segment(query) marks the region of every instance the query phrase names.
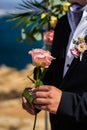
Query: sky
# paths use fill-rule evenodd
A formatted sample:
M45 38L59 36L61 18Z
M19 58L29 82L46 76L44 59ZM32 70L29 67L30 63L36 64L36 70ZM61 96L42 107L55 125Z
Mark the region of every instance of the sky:
M9 13L13 13L18 11L17 6L18 8L18 4L22 2L22 0L0 0L0 16L7 15ZM41 0L37 0L39 1Z
M11 12L15 12L16 11L16 7L17 7L19 2L21 2L21 0L0 0L0 16L2 16Z

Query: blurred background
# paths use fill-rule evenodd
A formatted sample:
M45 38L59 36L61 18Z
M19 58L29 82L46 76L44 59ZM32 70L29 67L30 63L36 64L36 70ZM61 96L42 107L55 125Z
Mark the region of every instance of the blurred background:
M28 54L28 51L33 48L41 48L43 43L41 42L43 41L38 42L38 45L36 42L29 45L25 40L23 43L18 43L16 39L17 39L20 34L20 27L15 30L12 29L14 24L14 22L6 22L10 13L13 13L18 11L16 7L22 1L20 0L0 0L0 130L32 130L33 126L34 118L34 116L29 115L26 111L22 109L21 100L21 95L24 88L30 85L32 86L31 82L26 78L28 74L29 75L32 75L32 72L33 68L31 64L31 58ZM45 130L50 129L49 122L47 118L48 113L46 113L42 111L38 115L36 127L36 130ZM48 122L47 126L45 126L47 122Z

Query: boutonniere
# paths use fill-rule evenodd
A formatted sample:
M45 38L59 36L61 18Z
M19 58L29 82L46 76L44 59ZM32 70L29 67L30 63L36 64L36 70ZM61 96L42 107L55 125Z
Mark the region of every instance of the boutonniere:
M83 54L87 49L87 43L84 37L81 36L76 39L78 40L74 40L73 38L73 44L75 44L75 47L71 49L70 50L72 55L76 58L80 57L80 62L82 59Z

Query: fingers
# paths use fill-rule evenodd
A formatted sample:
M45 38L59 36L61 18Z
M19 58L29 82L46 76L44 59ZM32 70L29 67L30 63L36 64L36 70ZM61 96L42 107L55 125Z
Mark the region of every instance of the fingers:
M50 103L49 100L50 102L49 97L49 90L48 92L49 89L45 87L41 86L40 87L35 89L32 93L33 99L34 99L33 102L35 104L39 104L37 105L41 104L45 104L45 105Z
M45 85L41 86L37 88L35 88L32 92L32 96L34 99L37 98L48 98L50 96L51 88L52 90L51 86L48 86Z
M29 113L33 115L35 115L36 114L35 107L32 103L32 105L28 103L26 99L24 98L26 97L22 97L22 105L23 109L24 109Z
M52 87L48 86L43 85L45 86L41 86L33 90L35 91L32 92L32 96L34 100L33 101L34 104L39 104L37 105L42 104L46 105L51 103L49 102L52 100L50 100L52 96L50 95L52 95L52 91L51 90L50 92L51 88Z
M40 91L49 91L50 88L51 90L51 86L43 85L41 86L40 86L33 90L33 92Z
M35 99L34 99L33 103L36 105L43 104L41 105L45 104L44 105L50 104L50 100L46 98L37 98Z
M22 97L22 106L25 110L25 108L27 104L27 99L26 101L25 97Z
M25 88L23 92L26 90L28 90L28 91L32 96L32 92L34 88L26 87L28 88ZM24 96L24 93L22 93L22 96Z
M49 86L45 85L46 86L40 86L40 87L35 89L32 94L33 94L34 98L34 102L33 100L35 107L36 108L41 110L45 110L50 112L51 113L55 114L57 111L61 97L62 93L62 91L53 86Z
M45 105L36 105L35 107L40 110L43 110L48 111L47 106Z
M55 114L59 105L60 99L61 99L62 91L53 86L52 86L43 85L39 87L32 90L31 95L33 98L34 99L32 105L28 103L26 99L24 97L23 100L23 108L27 110L29 113L34 114L35 114L36 110L36 109L50 111L48 112L53 113Z
M48 92L41 91L37 91L32 93L32 97L35 99L36 98L47 98L48 96Z

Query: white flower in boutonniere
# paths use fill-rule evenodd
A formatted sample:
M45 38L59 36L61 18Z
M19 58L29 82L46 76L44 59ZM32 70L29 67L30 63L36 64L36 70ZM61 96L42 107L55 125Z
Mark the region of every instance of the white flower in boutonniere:
M75 44L75 47L71 49L70 50L72 55L76 58L80 57L80 62L82 59L83 54L87 49L87 44L84 37L80 36L80 38L79 36L77 40L73 40L73 44Z

